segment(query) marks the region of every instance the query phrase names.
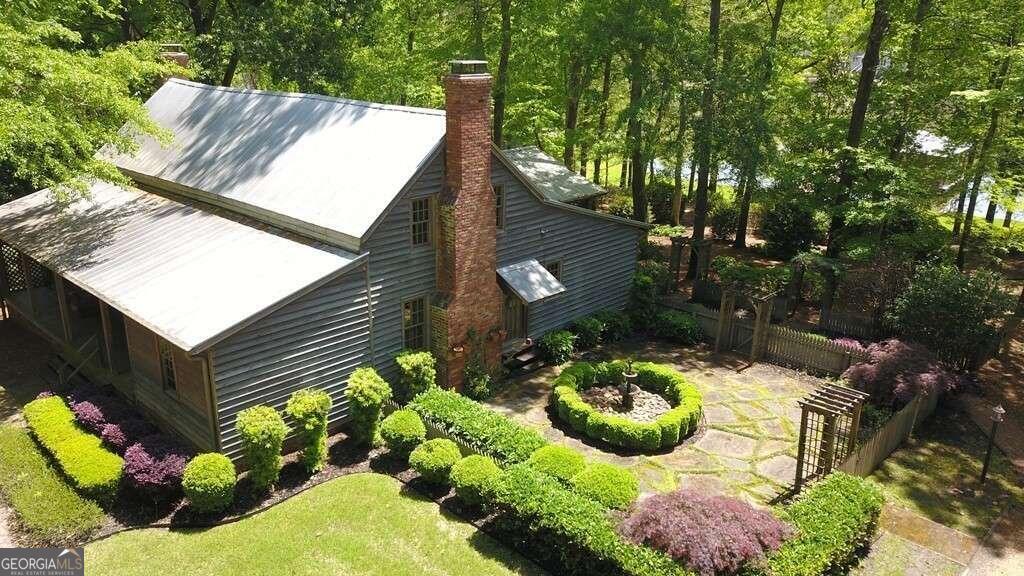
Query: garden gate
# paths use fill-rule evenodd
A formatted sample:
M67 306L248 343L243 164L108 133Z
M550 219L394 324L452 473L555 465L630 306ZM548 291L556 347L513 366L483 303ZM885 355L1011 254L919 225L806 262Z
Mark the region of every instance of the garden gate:
M862 392L836 384L829 384L816 390L799 402L802 411L798 444L798 450L795 480L795 491L799 492L803 484L809 479L824 476L846 460L856 447L859 430L862 407L869 395Z

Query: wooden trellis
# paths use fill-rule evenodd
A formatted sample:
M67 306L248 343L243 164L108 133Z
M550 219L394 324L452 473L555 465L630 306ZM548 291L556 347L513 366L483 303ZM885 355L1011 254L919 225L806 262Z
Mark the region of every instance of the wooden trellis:
M862 392L836 384L830 384L816 390L811 395L798 402L802 410L795 481L796 492L808 480L826 475L845 461L856 447L863 404L869 396Z

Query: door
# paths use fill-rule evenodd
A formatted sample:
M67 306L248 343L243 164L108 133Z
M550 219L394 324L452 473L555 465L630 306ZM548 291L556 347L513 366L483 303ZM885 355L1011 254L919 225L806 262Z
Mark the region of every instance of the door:
M505 293L504 318L504 325L506 332L506 341L521 340L526 338L526 321L527 307L516 295Z

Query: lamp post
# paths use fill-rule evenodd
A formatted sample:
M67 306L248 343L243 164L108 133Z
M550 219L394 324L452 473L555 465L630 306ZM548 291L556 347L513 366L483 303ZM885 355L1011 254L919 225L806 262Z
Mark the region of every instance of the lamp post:
M991 456L993 451L998 424L1003 421L1005 410L1000 404L993 408L991 418L992 422L992 426L985 458L980 478L980 483L983 484L986 480L987 474L989 469Z

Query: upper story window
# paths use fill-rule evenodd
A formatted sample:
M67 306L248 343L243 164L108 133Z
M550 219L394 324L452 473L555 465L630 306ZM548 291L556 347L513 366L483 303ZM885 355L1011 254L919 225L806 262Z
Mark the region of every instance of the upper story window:
M426 317L426 305L425 298L419 298L407 301L403 305L403 343L405 349L414 350L426 349L427 328Z
M493 187L495 199L496 211L496 228L501 231L505 226L505 192L503 186L498 185Z
M431 201L430 197L429 198L414 199L411 204L411 232L412 244L415 246L431 244L432 240L431 235L432 228Z
M162 338L157 337L162 383L165 389L176 390L176 372L174 360L173 349L169 343Z
M544 268L548 270L548 271L556 280L561 281L562 277L562 265L561 261L550 261L542 264Z

